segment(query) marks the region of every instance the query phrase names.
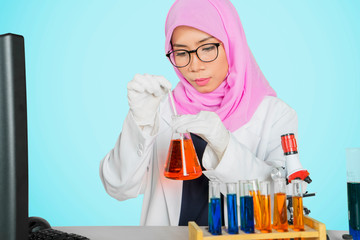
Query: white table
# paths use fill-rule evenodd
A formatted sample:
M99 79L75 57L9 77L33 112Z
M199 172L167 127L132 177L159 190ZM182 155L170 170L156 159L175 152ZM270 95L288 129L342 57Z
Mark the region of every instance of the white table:
M187 240L189 239L187 226L180 226L176 227L162 226L149 227L139 226L72 226L68 227L53 227L56 229L70 233L73 233L85 236L93 240L157 240ZM346 231L342 231L326 230L331 240L342 240L342 234L349 233Z

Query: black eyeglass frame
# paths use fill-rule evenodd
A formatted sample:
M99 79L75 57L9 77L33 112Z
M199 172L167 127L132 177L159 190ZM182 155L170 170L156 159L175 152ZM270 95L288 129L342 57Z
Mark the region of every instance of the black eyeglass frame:
M191 53L196 53L196 55L200 61L205 62L211 62L216 60L219 54L219 50L218 49L221 44L222 43L206 43L193 50L187 51L189 50L181 49L180 49L168 52L166 55L166 57L168 57L172 65L178 68L182 68L188 66L191 61ZM198 51L199 48L206 46L207 45L212 45L216 46L217 50L217 54L215 58L213 60L209 61L205 61L200 58L197 51ZM183 66L178 66L173 63L170 57L171 54L178 51L183 51L187 52L189 56L189 60L187 64Z

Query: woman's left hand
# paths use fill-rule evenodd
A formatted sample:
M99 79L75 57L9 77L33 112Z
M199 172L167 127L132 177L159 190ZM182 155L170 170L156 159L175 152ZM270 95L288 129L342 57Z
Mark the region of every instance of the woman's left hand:
M190 132L198 135L206 141L216 154L220 161L224 153L229 142L230 134L228 130L226 129L218 115L214 112L202 111L196 115L181 115L174 118L172 126L175 131L179 133L183 133Z

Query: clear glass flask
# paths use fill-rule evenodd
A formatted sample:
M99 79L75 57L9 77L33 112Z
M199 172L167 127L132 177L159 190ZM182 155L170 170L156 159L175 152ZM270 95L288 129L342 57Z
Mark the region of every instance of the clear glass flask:
M173 133L168 152L164 175L169 179L182 180L189 180L198 178L202 175L202 171L194 146L191 137L189 133Z

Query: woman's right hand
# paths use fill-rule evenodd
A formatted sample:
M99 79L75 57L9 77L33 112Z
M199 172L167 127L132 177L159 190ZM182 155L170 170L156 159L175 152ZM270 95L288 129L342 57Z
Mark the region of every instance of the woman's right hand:
M154 124L157 109L162 98L172 87L170 82L162 76L158 76L146 74L142 75L140 74L136 74L133 79L129 82L127 86L128 92L128 100L131 112L133 116L136 123L140 126L153 126Z

